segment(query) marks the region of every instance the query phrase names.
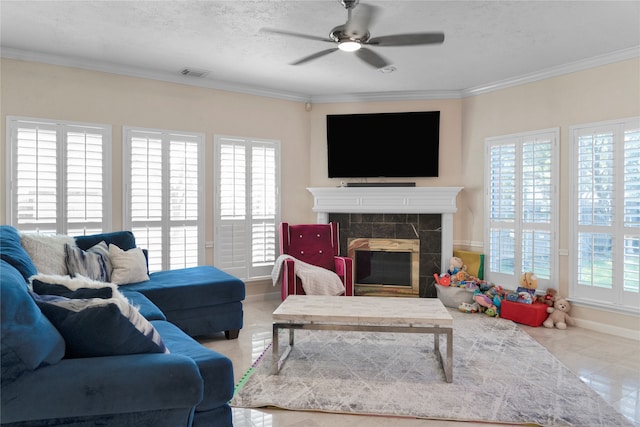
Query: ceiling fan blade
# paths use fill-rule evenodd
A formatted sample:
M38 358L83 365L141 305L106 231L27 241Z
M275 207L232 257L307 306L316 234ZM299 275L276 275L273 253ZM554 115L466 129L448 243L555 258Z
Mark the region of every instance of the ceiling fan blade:
M310 61L326 55L335 51L339 49L336 47L320 51L313 54L300 59L296 61L291 63L290 65L299 65Z
M268 28L261 28L260 31L275 34L289 36L306 39L334 43L332 40L327 37L323 37L300 33L283 30Z
M408 33L406 34L400 34L376 37L370 39L367 44L379 46L407 46L414 45L437 44L444 43L444 33Z
M369 29L379 13L380 8L379 7L367 4L358 4L358 6L348 10L349 12L349 18L346 24L344 25L346 34L358 38L365 36L369 31Z
M377 69L386 67L391 64L384 58L375 52L371 50L364 47L362 47L358 50L354 52L358 57L369 65Z

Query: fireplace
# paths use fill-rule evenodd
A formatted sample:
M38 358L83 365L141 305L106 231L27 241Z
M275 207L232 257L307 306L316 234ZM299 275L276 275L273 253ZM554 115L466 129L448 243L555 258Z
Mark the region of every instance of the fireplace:
M329 187L307 188L314 198L313 210L317 215L317 223L326 223L336 220L340 225L340 255L348 256L348 239L369 237L388 239L420 239L419 259L419 297L437 297L433 273L440 273L443 267L448 266L449 259L453 254L453 214L457 211L456 198L462 187L410 187L372 186L370 187Z
M348 240L348 256L353 259L354 267L354 295L383 296L419 296L419 265L420 243L419 239L366 238L352 238Z

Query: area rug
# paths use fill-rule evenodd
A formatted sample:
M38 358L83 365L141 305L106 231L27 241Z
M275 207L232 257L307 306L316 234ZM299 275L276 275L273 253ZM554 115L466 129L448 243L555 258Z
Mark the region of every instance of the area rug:
M251 408L271 407L293 410L354 414L381 415L431 419L553 426L607 427L633 425L614 409L543 347L511 321L478 314L466 314L450 309L454 322L454 358L453 383L446 383L443 370L433 350L433 336L416 334L296 330L295 344L278 375L270 375L272 352L270 347L260 356L239 383L230 404L234 407ZM286 344L288 332L283 330L280 342ZM447 350L443 336L440 349Z

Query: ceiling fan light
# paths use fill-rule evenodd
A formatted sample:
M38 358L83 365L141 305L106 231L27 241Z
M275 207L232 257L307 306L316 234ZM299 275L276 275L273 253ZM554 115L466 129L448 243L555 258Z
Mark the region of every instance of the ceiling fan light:
M358 42L348 40L350 41L346 41L340 42L338 46L340 50L347 52L353 52L358 50L361 48L361 44Z

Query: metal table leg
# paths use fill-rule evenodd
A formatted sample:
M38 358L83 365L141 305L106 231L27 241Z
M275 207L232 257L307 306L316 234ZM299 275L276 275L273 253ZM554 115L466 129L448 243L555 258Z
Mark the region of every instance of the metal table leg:
M291 351L292 347L294 343L294 328L289 324L273 323L272 350L272 368L271 370L273 375L277 375L279 372L285 360L288 356ZM279 328L289 328L289 345L285 349L282 356L278 357L279 355Z

